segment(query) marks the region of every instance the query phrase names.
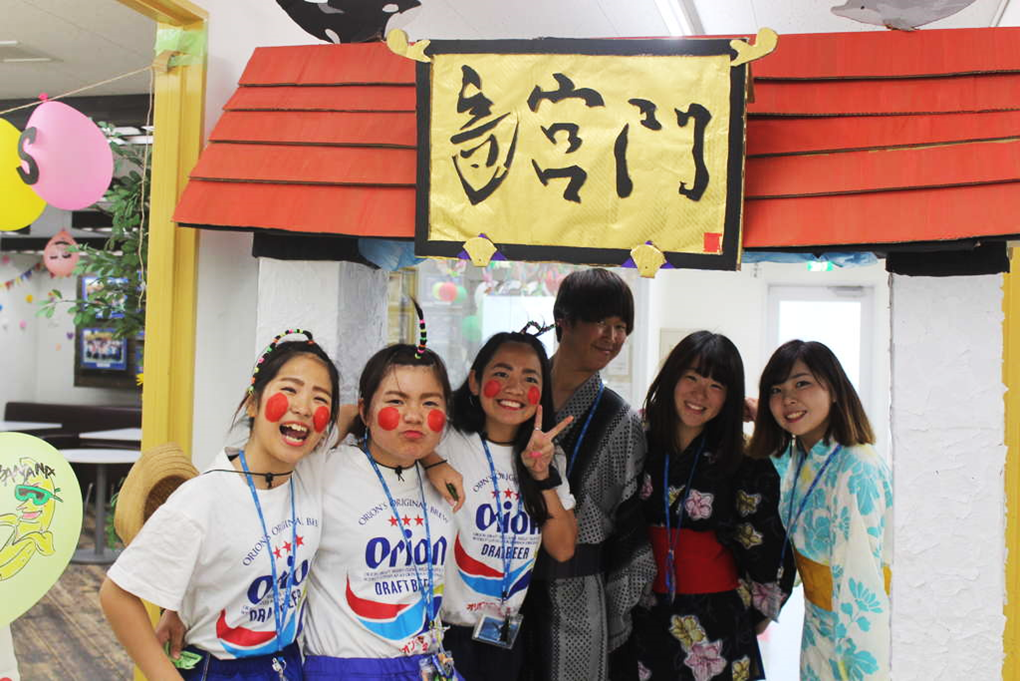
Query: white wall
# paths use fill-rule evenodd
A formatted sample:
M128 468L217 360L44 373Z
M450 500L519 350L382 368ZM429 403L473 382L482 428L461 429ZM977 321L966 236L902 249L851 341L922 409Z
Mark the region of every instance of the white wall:
M893 408L892 425L894 448L895 546L893 570L893 668L896 681L1000 678L1003 655L1004 599L1004 410L1002 376L1002 277L997 276L930 278L892 277Z
M638 320L652 331L647 341L649 357L644 366L647 375L634 377L637 382L647 387L657 372L661 348L659 342L659 329L696 330L705 329L728 336L740 350L745 366L747 395L757 396L760 373L775 347L766 337L767 326L768 292L770 285L820 286L870 286L874 288L873 338L878 350L870 368L871 388L867 401L870 405L869 414L877 435L879 448L889 456L889 365L888 276L882 262L874 266L838 269L827 272L809 272L804 264L763 263L746 265L738 272L725 272L686 270L661 270L649 288L648 320Z
M258 263L251 255L251 235L246 233L203 231L199 239L194 416L192 452L197 465L203 464L225 443L233 412L246 387L258 347L264 346L271 338L256 338L258 287ZM209 41L205 128L206 138L219 118L223 106L237 87L237 83L255 47L312 43L314 39L293 23L276 3L229 0L199 0L199 4L209 12L208 35Z
M0 355L0 407L10 401L34 401L36 390L36 336L39 323L35 315L36 304L25 301L27 295L37 296L42 274L36 271L28 282L17 282L9 290L0 286L0 342L5 350ZM7 264L0 264L0 282L5 282L15 278L38 262L38 256L12 254ZM24 329L20 328L22 320L27 324Z

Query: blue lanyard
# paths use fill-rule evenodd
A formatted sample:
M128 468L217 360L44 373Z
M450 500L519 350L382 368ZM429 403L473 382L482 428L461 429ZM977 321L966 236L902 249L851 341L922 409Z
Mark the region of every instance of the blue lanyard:
M573 449L567 468L567 477L569 478L573 469L574 463L586 434L586 432L597 409L604 391L605 387L604 383L600 385L598 393L583 425L578 438Z
M293 474L289 478L290 496L293 557L294 562L284 587L284 594L281 600L278 578L266 524L258 495L248 468L246 462L244 451L242 449L239 454L240 462L260 520L267 554L270 559L272 579L273 599L273 608L277 638L277 652L286 646L283 641L284 631L284 624L290 601L290 590L294 586L295 578L298 568L297 555L296 521Z
M804 464L808 457L808 453L804 453L799 462L795 472L790 492L790 501L786 521L786 539L783 543L778 570L778 578L781 579L784 571L784 564L787 548L793 541L793 532L795 527L806 507L809 498L823 476L824 472L835 457L842 450L842 445L837 445L828 455L800 502L797 513L793 516L794 501L801 472ZM796 454L796 447L791 443L791 456Z
M683 517L686 507L686 503L689 497L695 472L705 445L705 439L703 436L698 448L695 453L691 469L678 512L677 536L675 542L671 535L669 491L670 452L665 455L663 478L663 500L665 516L667 550L667 563L665 577L671 601L675 598L675 550L678 543Z
M420 468L415 464L418 479L420 496L425 521L426 543L427 582L423 582L421 578L410 538L400 529L400 534L411 561L419 587L419 592L424 603L430 629L433 629L433 637L439 652L444 652L441 642L435 634L437 615L435 611L432 554L432 547L429 518L429 507L425 498ZM396 506L395 501L378 465L371 456L366 440L362 440L361 448L373 469L384 490L392 512L399 524L399 513ZM443 666L437 666L441 671Z
M510 547L510 553L507 552L506 541L506 534L512 519L508 516L505 525L498 521L501 515L500 492L497 480L497 475L492 456L484 435L480 435L480 437L489 466L493 485L496 496L496 512L497 524L500 528L500 535L502 552L503 572L501 592L501 606L505 603L510 588L512 555L516 546L517 533L513 536ZM522 503L522 495L518 493L517 504L517 510L514 517L520 514Z

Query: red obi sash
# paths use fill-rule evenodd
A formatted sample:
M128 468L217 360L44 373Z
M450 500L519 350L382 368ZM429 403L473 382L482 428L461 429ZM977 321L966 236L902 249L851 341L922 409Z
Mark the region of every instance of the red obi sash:
M718 542L714 531L703 532L687 529L671 531L675 549L676 593L693 594L714 593L735 590L738 586L738 575L735 560L731 551ZM665 571L667 566L668 550L665 527L652 525L648 530L658 570L652 589L658 593L667 593Z

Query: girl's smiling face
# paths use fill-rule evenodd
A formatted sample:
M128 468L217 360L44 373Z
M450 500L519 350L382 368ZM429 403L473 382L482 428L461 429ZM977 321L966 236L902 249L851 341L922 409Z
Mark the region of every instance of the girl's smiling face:
M769 408L774 418L783 429L801 439L806 452L808 451L823 438L828 428L830 410L833 403L832 395L826 386L817 379L802 360L797 360L793 365L786 380L771 387L770 391Z
M693 369L688 368L683 372L674 389L674 403L679 422L680 442L689 442L702 432L706 425L720 413L727 396L727 387L721 382L702 375Z
M368 427L370 452L376 461L385 465L407 467L432 452L440 441L446 423L446 405L443 389L431 366L394 365L390 368L367 406L363 399L359 404L360 417Z
M541 400L543 386L540 360L532 348L521 343L507 342L498 348L479 376L473 370L469 376L469 388L479 401L486 417L486 433L489 439L496 442L509 442L514 439L520 425L532 418Z
M248 416L253 418L251 433L245 452L251 469L268 471L289 470L302 458L318 445L331 418L330 409L332 393L330 374L320 359L308 354L298 354L281 365L276 376L266 383L257 401L250 400L246 409Z

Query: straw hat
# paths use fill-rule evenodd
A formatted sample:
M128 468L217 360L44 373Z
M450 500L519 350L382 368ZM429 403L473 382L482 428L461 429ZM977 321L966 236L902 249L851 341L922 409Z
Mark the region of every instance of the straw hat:
M114 523L117 533L126 545L130 543L140 530L145 522L155 511L181 484L199 473L177 443L168 443L143 452L133 465L119 492L116 504Z

